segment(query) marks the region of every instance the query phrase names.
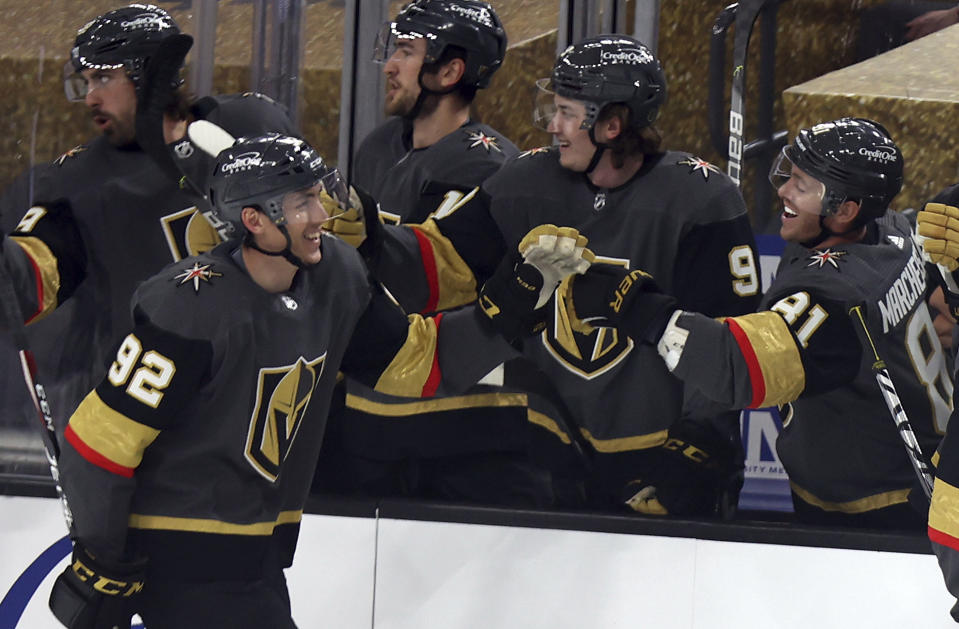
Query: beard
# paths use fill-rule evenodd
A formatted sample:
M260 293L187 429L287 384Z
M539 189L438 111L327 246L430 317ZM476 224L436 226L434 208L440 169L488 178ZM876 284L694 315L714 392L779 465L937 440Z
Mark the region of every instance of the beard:
M400 89L395 92L394 96L391 100L387 100L384 105L384 112L386 116L395 116L406 117L412 112L416 104L420 92L414 93L408 90Z
M109 143L116 147L128 147L136 142L134 121L131 119L125 120L98 110L94 110L90 117L104 117L108 119L110 123L107 127L101 128L100 131Z

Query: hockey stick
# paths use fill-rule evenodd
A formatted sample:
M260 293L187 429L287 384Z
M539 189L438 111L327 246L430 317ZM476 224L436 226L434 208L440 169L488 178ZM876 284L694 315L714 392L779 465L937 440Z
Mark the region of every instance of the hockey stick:
M728 154L728 136L724 129L724 125L726 78L726 41L727 31L734 21L738 4L734 3L724 8L717 16L711 30L709 59L708 94L709 130L711 140L717 153L721 155Z
M890 375L866 324L860 304L849 309L849 314L852 319L864 351L871 353L873 358L872 369L890 414L899 432L907 453L927 499L931 499L933 484L933 477L899 397Z
M735 10L733 56L733 69L730 105L727 174L737 185L741 187L742 164L745 146L744 137L745 96L746 82L746 60L749 42L754 24L759 14L768 0L741 0L737 5ZM731 5L724 10L725 14L732 9Z
M0 257L0 311L5 327L10 334L18 351L24 378L39 420L44 448L68 530L73 534L73 515L60 481L59 464L60 450L51 411L44 388L38 379L36 363L28 344L22 314L13 285L1 255Z

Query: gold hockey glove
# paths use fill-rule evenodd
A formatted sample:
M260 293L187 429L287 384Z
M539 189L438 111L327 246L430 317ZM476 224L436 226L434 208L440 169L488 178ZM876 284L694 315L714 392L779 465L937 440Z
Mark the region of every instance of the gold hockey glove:
M917 216L917 231L920 237L924 258L930 262L944 266L951 272L959 268L959 208L939 203L927 203L924 208Z
M326 208L330 218L327 223L327 228L329 232L337 236L357 249L375 246L381 223L378 210L378 204L368 193L354 186L350 186L350 194L348 207L342 207L337 204Z
M496 330L508 340L512 341L541 332L545 327L549 309L544 307L560 282L572 274L584 271L595 257L586 247L587 239L572 228L561 228L554 225L541 225L530 231L521 241L516 249L504 258L480 292L478 305Z
M535 308L541 308L549 299L562 280L574 274L583 274L596 258L586 246L588 239L573 228L560 227L550 224L544 224L531 229L521 241L518 248L524 262L535 267L543 275L543 282Z

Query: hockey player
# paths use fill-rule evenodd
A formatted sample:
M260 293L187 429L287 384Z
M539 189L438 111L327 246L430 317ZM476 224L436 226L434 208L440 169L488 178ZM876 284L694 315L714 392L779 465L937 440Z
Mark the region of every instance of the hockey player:
M652 266L685 306L718 315L751 313L758 303L760 282L753 237L742 197L735 185L714 166L688 153L664 151L654 123L666 96L666 82L659 61L643 43L621 35L602 35L572 45L557 58L551 79L538 82L543 94L535 115L556 139L556 146L521 153L444 215L414 226L389 227L367 220L367 238L360 247L378 276L409 312L452 307L476 297L476 289L492 273L503 254L533 226L545 222L574 226L587 236L598 259L623 266ZM574 420L592 458L592 469L587 480L591 504L601 508L628 506L647 513L715 514L722 496L737 495L740 468L738 419L734 414L719 421L687 422L682 419L712 419L712 409L684 409L682 384L670 375L653 349L610 329L581 334L557 310L542 335L524 343L524 356L550 377ZM723 465L706 467L664 449L670 429L694 441ZM653 479L674 489L662 489L661 504L643 500Z
M370 192L383 208L383 219L394 222L422 222L432 213L455 205L462 197L496 171L507 158L518 154L518 149L499 132L470 118L470 106L477 91L488 86L491 78L503 62L507 47L506 34L494 9L486 2L474 0L415 0L401 10L395 20L384 25L378 38L373 60L381 61L388 86L384 108L389 119L371 132L362 142L353 160L352 183Z
M70 99L84 101L99 135L85 145L74 148L36 173L34 198L8 199L6 207L16 204L16 215L10 210L4 218L14 219L30 208L14 228L14 238L4 244L4 256L28 256L36 272L18 288L33 303L23 309L32 345L60 428L83 395L97 382L94 375L107 358L116 335L129 326L129 299L138 283L170 262L206 250L220 240L218 234L198 211L208 211L202 196L163 175L149 155L142 151L134 135L134 120L159 43L180 31L165 10L151 5L135 4L102 14L84 26L76 36L65 71L65 90ZM268 99L253 94L209 97L191 103L182 88L177 88L163 125L180 166L202 185L195 173L206 171L212 164L183 137L188 120L207 117L235 135L294 131L284 108ZM28 418L30 405L17 367L5 369L2 385L6 413ZM75 268L63 268L63 262L50 257L49 252L60 240L84 247L86 262ZM86 276L69 302L65 291L57 289L57 274ZM76 234L60 231L64 224L55 214L69 208L80 227ZM16 354L7 350L4 360L12 361Z
M945 430L952 408L952 383L925 299L933 287L927 282L924 263L907 218L887 208L902 186L903 161L900 151L882 125L862 118L845 118L803 129L774 164L769 176L783 204L781 236L790 243L784 252L776 276L757 313L720 320L691 311L657 289L647 274L640 271L598 274L583 282L573 281L564 302L571 317L597 325L610 325L657 350L669 369L692 389L731 408L755 408L781 404L784 427L775 447L789 477L797 520L810 523L881 528L920 528L924 522L906 499L916 481L912 465L871 370L873 355L862 348L856 326L869 325L923 452L931 453Z
M431 215L446 212L520 151L499 132L470 118L470 105L479 89L485 88L502 63L507 47L506 34L494 9L485 1L417 0L403 7L394 20L383 25L373 57L382 64L387 83L385 112L390 118L366 136L353 160L352 183L370 192L381 206L381 218L387 222L421 222ZM530 425L527 419L547 417L554 422L558 410L534 393L482 384L460 397L411 402L377 395L354 380L346 380L345 410L333 414L317 477L325 490L391 495L397 494L522 507L552 505L554 488L548 472L529 460L527 444L542 430L543 421ZM325 467L354 470L348 474L325 474ZM552 433L544 432L538 438L561 444ZM500 426L497 440L488 439L492 425ZM379 460L371 444L383 444ZM398 417L408 429L400 431Z
M238 140L217 157L210 193L215 215L234 237L209 252L171 265L138 287L132 302L134 325L122 341L100 384L85 398L67 424L61 466L76 525L73 560L54 585L49 604L59 620L71 628L126 626L135 611L151 629L294 627L282 569L290 565L334 385L340 370L388 394L418 397L464 388L516 350L494 332L488 317L475 307L431 318L404 314L369 277L361 258L353 248L322 230L330 215L346 204L345 186L308 144L293 137L273 134ZM508 262L485 289L503 317L531 315L542 293L554 288L536 268ZM577 234L547 226L545 237L531 248L555 255L552 262L583 259Z

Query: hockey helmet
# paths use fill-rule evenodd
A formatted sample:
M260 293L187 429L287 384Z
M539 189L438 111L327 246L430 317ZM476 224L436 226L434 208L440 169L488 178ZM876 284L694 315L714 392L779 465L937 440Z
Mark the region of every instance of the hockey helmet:
M640 129L654 123L667 96L666 81L660 62L649 48L634 38L622 35L601 35L583 40L566 48L556 60L550 78L537 81L538 90L534 118L535 125L545 130L555 111L552 94L584 102L587 113L582 124L583 129L591 129L604 106L614 103L622 103L630 109L634 126Z
M423 38L426 42L426 53L423 64L436 63L449 45L457 46L465 50L465 70L460 84L482 88L487 87L493 74L502 64L507 49L507 37L501 21L489 3L476 0L413 0L401 10L394 21L385 23L381 29L375 45L373 59L379 62L385 62L393 55L397 40Z
M860 203L859 223L880 217L901 189L903 181L903 160L901 152L883 126L876 122L863 118L843 118L801 130L792 144L785 146L771 167L769 180L777 190L791 177L793 164L822 184L820 216L834 213L843 202L851 199Z
M108 69L123 68L135 86L139 88L145 66L150 57L155 53L161 41L171 35L177 34L181 31L171 16L162 8L149 4L132 4L126 7L107 12L88 23L79 30L70 54L70 59L64 67L64 85L68 100L76 101L85 99L88 85L80 74L85 69Z
M226 237L244 233L241 216L244 207L255 207L264 213L276 224L281 227L288 221L283 211L283 199L286 194L310 188L319 183L323 185L324 192L345 208L349 198L348 187L336 169L328 166L320 155L303 139L272 133L248 138L238 138L233 145L219 152L210 183L209 197L216 225Z

